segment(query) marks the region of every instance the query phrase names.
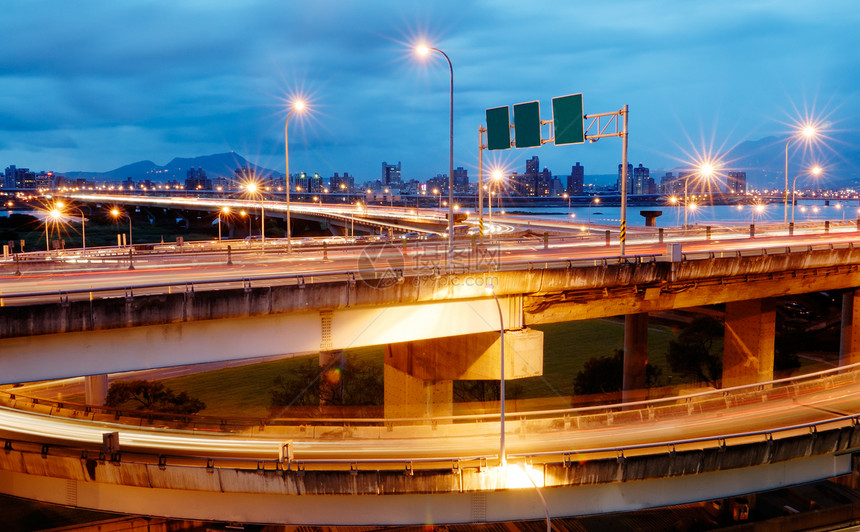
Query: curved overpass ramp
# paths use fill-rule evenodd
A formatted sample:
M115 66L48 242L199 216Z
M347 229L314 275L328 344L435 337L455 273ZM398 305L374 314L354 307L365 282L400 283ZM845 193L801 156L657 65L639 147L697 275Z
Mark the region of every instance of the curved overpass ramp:
M815 375L688 396L610 406L511 414L507 423L508 461L499 460L499 415L437 418L425 424L416 420L326 420L321 424L274 419L224 427L198 419L125 418L120 412L92 412L6 395L0 414L0 435L5 443L0 458L0 490L8 494L54 503L131 514L252 523L378 525L497 521L589 514L646 508L729 496L847 474L860 440L860 369L854 366Z

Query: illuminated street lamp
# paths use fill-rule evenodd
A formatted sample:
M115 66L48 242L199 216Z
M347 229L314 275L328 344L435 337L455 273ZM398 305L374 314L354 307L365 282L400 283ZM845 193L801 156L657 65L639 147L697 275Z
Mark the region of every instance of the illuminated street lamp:
M421 56L427 56L431 51L436 52L442 55L448 63L450 75L450 82L449 131L449 169L448 178L449 182L448 195L448 204L449 208L448 217L448 262L449 268L453 266L453 253L454 247L453 232L453 170L454 120L453 116L454 112L454 80L453 67L450 59L444 52L437 48L429 47L425 45L421 45L416 48L416 52Z
M807 172L803 172L794 177L792 184L791 209L791 223L794 223L795 204L796 186L796 181L801 175L810 174L817 176L821 175L822 169L820 166L815 166Z
M441 194L439 189L438 188L434 188L432 192L433 192L433 194L438 196L438 206L440 210L442 206Z
M227 216L230 214L231 210L229 206L223 206L218 215L218 237L219 243L222 239L221 225L222 215Z
M808 124L801 130L788 138L785 145L785 171L784 208L784 223L788 223L788 151L789 145L794 138L803 137L808 141L812 139L817 133L816 129L813 125Z
M687 229L688 221L688 183L689 179L694 174L688 174L684 180L684 229ZM698 174L705 179L710 178L714 172L714 168L711 163L705 162L699 168Z
M598 206L600 202L600 198L596 197L593 200L592 205L594 206ZM591 221L592 209L590 205L589 212L589 217L588 222L590 225Z
M52 222L56 225L62 217L62 213L58 207L54 206L51 210L46 213L45 220L46 251L50 252L49 224Z
M498 192L503 175L500 169L494 169L491 173L492 182L490 182L488 207L488 211L489 225L492 226L492 205L493 185L495 184Z
M505 431L505 363L504 346L505 348L504 335L505 329L503 321L503 315L500 303L493 284L487 284L487 290L493 297L495 301L499 315L500 347L500 442L500 450L499 457L501 466L506 466Z
M568 214L570 214L571 206L571 198L569 194L565 192L562 196L563 196L563 198L567 199L568 205Z
M291 231L290 208L290 184L289 161L289 150L288 131L289 121L294 111L302 112L305 108L305 103L301 100L296 100L293 104L287 116L285 123L285 159L286 181L286 221L287 253L291 254Z
M133 242L132 233L132 225L131 218L129 214L117 208L112 208L110 213L116 222L122 216L128 217L129 225L129 240L128 245L131 246L133 245L132 240Z
M264 251L265 245L265 219L264 196L262 187L252 180L246 184L245 187L246 191L253 197L259 192L261 204L261 246Z
M86 245L85 222L85 216L83 212L80 208L73 206L67 206L76 210L80 213L81 217L82 239L82 250L86 251ZM68 207L61 201L56 203L57 208L62 209Z

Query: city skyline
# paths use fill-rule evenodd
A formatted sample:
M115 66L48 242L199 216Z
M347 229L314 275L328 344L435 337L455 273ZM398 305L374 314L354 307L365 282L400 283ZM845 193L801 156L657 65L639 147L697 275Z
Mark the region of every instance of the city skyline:
M299 8L263 1L249 7L169 6L115 6L109 3L95 4L94 17L84 17L65 4L50 2L54 10L12 1L0 29L8 49L0 82L6 105L0 115L0 158L10 164L55 171L106 171L140 159L165 164L170 158L237 150L255 164L283 172L283 125L289 100L307 98L308 112L292 116L291 167L328 173L348 171L360 181L378 178L380 161L402 161L403 175L423 179L447 170L448 71L438 56L416 57L411 47L422 41L444 50L452 58L455 80L454 166L464 166L473 180L477 177L478 133L486 108L539 99L542 119L550 119L550 98L582 91L586 113L608 112L630 104L630 163L644 161L652 168L676 168L699 155L720 153L746 140L791 134L793 126L808 118L818 120L833 140L857 117L856 76L850 51L857 48L856 15L848 1L798 2L786 6L760 1L688 5L675 2L621 2L612 6L544 6L543 11L511 4L466 6L446 2L420 7L387 2L348 4L329 2ZM606 138L597 144L485 152L485 163L516 171L533 155L559 175L578 160L593 174L613 174L620 159L620 143ZM824 156L838 159L841 148L836 142ZM772 149L778 157L783 147L777 142Z

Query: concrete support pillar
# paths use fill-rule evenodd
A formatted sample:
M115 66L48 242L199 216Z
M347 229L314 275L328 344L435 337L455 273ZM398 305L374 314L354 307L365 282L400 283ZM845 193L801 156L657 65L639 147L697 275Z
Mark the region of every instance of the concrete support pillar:
M384 366L384 417L389 418L423 418L449 416L453 414L453 380L427 381L413 376L387 363Z
M647 339L648 313L639 313L625 315L623 369L622 400L626 402L645 399L647 395Z
M384 407L386 417L408 417L449 416L453 410L453 380L498 380L501 376L501 350L500 333L489 332L391 344L386 347L384 374ZM526 328L505 332L505 380L542 375L543 369L543 332Z
M841 366L860 362L860 323L855 324L855 317L860 318L860 290L853 290L844 293L842 299L842 312L840 338L839 365Z
M85 402L89 405L96 405L101 406L105 404L108 390L108 379L106 374L102 374L98 375L84 376L85 396Z
M319 388L318 390L321 406L332 404L339 404L342 398L343 390L341 375L344 363L343 350L329 350L319 352L319 366L321 370L325 369L318 383Z
M726 388L741 385L773 380L775 324L775 301L771 299L757 299L727 303L726 308L722 387Z

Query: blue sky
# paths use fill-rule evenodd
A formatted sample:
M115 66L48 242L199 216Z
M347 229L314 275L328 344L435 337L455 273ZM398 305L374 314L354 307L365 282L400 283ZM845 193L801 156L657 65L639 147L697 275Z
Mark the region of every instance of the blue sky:
M308 100L308 112L290 123L290 171L320 172L324 176L346 171L362 180L379 178L382 161L402 162L404 178L426 179L448 170L448 68L440 54L420 59L411 50L419 40L444 50L452 58L455 80L455 164L477 172L478 132L487 108L539 99L543 119L551 119L551 97L582 92L586 114L614 111L630 105L630 162L657 168L674 168L704 152L719 152L743 141L787 133L806 117L815 117L831 132L850 130L860 115L860 11L853 0L608 0L604 2L492 0L383 1L185 0L162 2L136 0L5 0L0 25L0 164L59 171L105 171L146 158L162 165L175 158L234 151L263 166L283 172L283 132L287 103L299 94ZM522 172L526 159L536 154L555 174L565 174L579 160L590 174L614 172L620 160L621 141L605 138L596 144L491 152L484 158Z

